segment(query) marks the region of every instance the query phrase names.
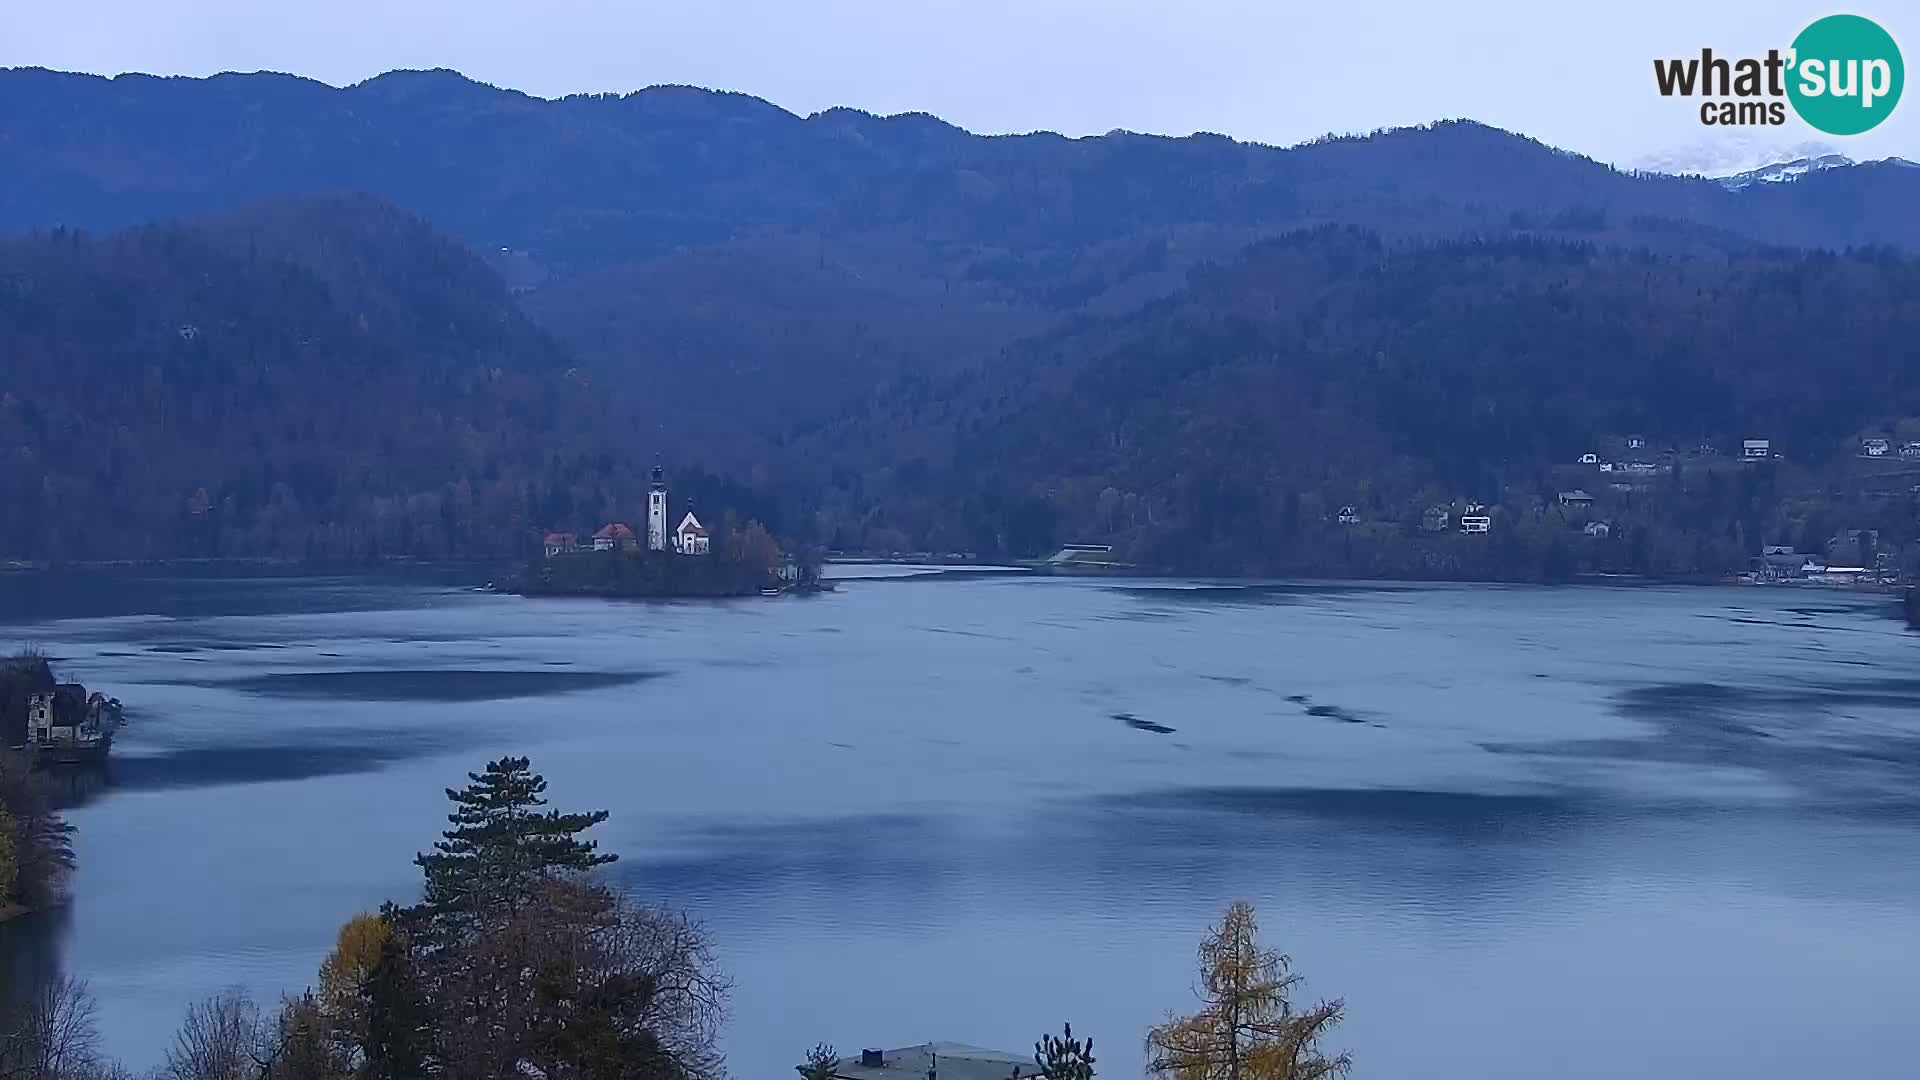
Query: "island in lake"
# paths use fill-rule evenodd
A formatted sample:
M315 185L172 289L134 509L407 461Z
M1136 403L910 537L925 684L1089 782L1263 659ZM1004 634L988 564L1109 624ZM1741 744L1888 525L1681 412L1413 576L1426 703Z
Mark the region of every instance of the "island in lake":
M651 472L645 542L624 522L608 522L583 543L574 532L548 532L543 539L543 557L521 567L508 582L507 591L523 595L556 595L649 598L742 596L790 591L817 591L827 587L820 579L818 554L810 552L789 555L762 525L751 521L740 527L724 521L717 537L689 510L669 529L668 492L661 466Z

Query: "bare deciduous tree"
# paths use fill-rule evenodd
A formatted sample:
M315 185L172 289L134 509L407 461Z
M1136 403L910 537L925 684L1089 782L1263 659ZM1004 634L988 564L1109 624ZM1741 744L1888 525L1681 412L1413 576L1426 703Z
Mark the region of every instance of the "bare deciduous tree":
M689 1080L724 1080L724 1057L719 1048L719 1034L727 1016L732 981L720 972L702 926L683 913L665 908L634 906L622 900L616 903L617 921L608 941L608 970L642 980L652 988L646 1006L636 1020L655 1037Z
M161 1074L167 1080L249 1080L260 1072L268 1055L263 1052L269 1036L257 1006L243 988L232 987L190 1006L165 1059Z
M61 975L40 987L9 1015L0 1016L0 1080L79 1080L97 1075L107 1064L100 1056L95 1000L85 982Z

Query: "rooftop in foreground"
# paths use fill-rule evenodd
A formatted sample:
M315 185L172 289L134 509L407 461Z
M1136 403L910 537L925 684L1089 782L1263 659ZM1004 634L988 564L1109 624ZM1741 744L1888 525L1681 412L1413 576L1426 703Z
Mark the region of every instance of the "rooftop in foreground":
M840 1058L835 1067L835 1075L843 1080L1008 1080L1017 1067L1024 1075L1038 1072L1032 1057L953 1042L931 1042L903 1048L879 1051L867 1050L858 1055Z

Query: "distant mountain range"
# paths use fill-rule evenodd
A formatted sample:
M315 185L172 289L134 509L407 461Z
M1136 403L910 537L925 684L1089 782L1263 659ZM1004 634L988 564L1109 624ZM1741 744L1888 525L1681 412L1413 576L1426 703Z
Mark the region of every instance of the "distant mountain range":
M166 527L174 549L212 544L297 553L310 535L326 548L507 551L536 526L584 525L621 509L623 460L710 466L750 485L728 496L839 546L946 545L1029 552L1064 537L1121 532L1064 487L1096 483L1046 432L1128 440L1089 409L1124 417L1166 386L1159 374L1101 380L1124 340L1125 367L1200 363L1190 342L1211 341L1259 410L1236 415L1236 445L1300 498L1331 499L1376 468L1371 497L1397 507L1470 485L1486 498L1559 448L1551 430L1446 445L1446 424L1417 440L1345 395L1387 392L1380 383L1300 379L1296 364L1374 363L1356 348L1417 324L1450 336L1438 356L1500 348L1556 371L1572 339L1547 333L1558 288L1634 378L1599 384L1558 423L1663 424L1661 357L1679 338L1610 332L1611 320L1680 317L1642 298L1612 313L1584 306L1595 283L1624 296L1642 259L1645 295L1679 300L1675 282L1711 295L1719 266L1747 266L1764 249L1920 248L1920 168L1809 159L1720 180L1626 172L1467 120L1268 148L1213 135L977 136L923 114L882 117L843 107L801 118L751 96L681 87L545 101L441 71L397 71L345 89L276 74L113 78L15 68L0 73L0 233L39 233L12 246L15 289L82 313L124 292L144 299L100 311L96 350L47 341L31 392L66 410L66 428L0 417L0 451L39 455L41 484L16 491L44 519L113 501L53 498L48 491L122 490L95 430L106 416L140 431L141 489L164 506L232 505L234 517L207 535L204 509ZM184 355L145 369L155 403L206 392L194 379L239 380L225 405L182 404L206 423L305 361L258 313L290 307L366 331L332 354L333 378L289 385L318 460L368 486L362 499L225 469L278 438L275 421L237 443L191 448L180 424L145 425L130 402L105 409L91 387L130 378L140 356L181 351L154 328L236 324L246 348L196 367ZM1478 259L1471 244L1522 242L1530 321L1422 322L1432 295L1393 305L1412 279L1367 269L1397 252L1423 252L1419 266ZM1244 330L1259 304L1203 285L1259 247L1336 227L1360 232L1284 283L1376 328L1326 327L1308 308ZM1771 389L1713 414L1721 436L1763 421L1820 438L1919 408L1900 379L1803 417L1781 399L1796 382L1771 368L1753 383ZM1180 468L1104 485L1162 510L1126 541L1143 551L1176 552L1197 527L1171 496L1202 481ZM489 513L446 510L444 536L417 524L382 535L380 498L405 500L458 478L503 500ZM1311 432L1345 415L1356 437L1310 480L1284 464L1299 447L1258 431L1260 415ZM1209 518L1209 565L1268 566L1251 534L1264 510ZM1163 416L1154 454L1198 469L1217 427L1193 412ZM174 274L255 275L291 266L186 320ZM1841 307L1867 302L1837 287L1825 256L1795 255L1753 272L1785 274ZM1449 409L1537 408L1470 381L1447 389ZM302 507L289 540L258 523L273 482ZM234 250L235 214L273 217L269 247ZM1477 271L1459 301L1480 307L1520 282ZM372 402L350 387L355 362L399 378ZM65 243L90 253L51 293L40 283ZM1181 400L1224 418L1218 388ZM108 241L44 232L60 228L132 232ZM1255 378L1247 348L1267 349L1269 371ZM1512 381L1514 370L1479 364L1480 377ZM390 449L412 460L368 473ZM1866 373L1913 356L1868 357ZM17 327L51 317L30 303ZM1295 394L1333 394L1302 412ZM497 393L495 369L520 380Z
M1844 155L1833 153L1778 162L1754 169L1717 177L1722 186L1736 191L1757 183L1779 183L1797 180L1809 174L1824 170L1855 167L1861 163ZM1896 156L1867 164L1892 167L1920 168L1920 164Z

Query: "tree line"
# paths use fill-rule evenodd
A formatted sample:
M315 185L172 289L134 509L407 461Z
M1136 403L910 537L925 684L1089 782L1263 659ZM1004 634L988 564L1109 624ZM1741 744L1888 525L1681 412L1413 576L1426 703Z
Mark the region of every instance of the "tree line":
M189 1006L152 1080L726 1080L720 1037L732 988L700 923L683 912L641 902L608 884L598 871L616 859L581 834L607 819L607 811L563 812L547 806L545 781L523 756L490 762L462 788L449 790L449 829L416 863L423 873L420 898L411 905L388 904L345 921L310 987L265 1006L241 988L226 988ZM1166 1080L1318 1080L1346 1073L1351 1058L1325 1049L1324 1040L1345 1015L1342 1001L1299 1002L1301 979L1286 956L1260 945L1252 906L1236 901L1198 947L1199 1009L1153 1028L1146 1036L1147 1071ZM132 1080L134 1074L101 1052L99 1012L85 981L59 976L21 998L0 997L0 1080ZM1034 1069L1013 1068L1008 1079L1094 1080L1093 1040L1076 1038L1070 1025L1035 1042ZM807 1080L834 1080L842 1060L823 1042L797 1068Z

